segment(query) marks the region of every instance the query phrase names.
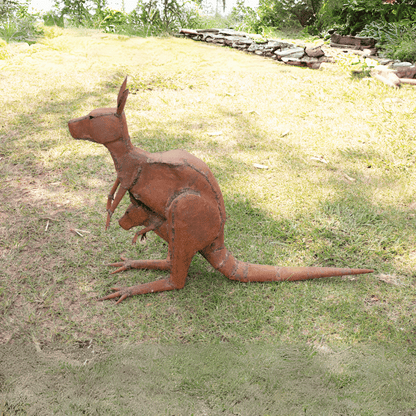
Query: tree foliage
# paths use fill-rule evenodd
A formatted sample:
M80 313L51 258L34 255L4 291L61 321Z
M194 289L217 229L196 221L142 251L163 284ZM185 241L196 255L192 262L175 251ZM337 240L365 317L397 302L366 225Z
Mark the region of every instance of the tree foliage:
M312 23L319 10L322 0L260 0L259 7L255 10L249 7L245 6L244 1L240 0L237 4L233 11L233 15L240 21L240 27L245 26L256 33L262 33L266 27L279 28L298 26L304 27Z
M315 31L320 31L332 28L336 29L338 33L354 35L363 30L365 26L375 22L382 22L389 23L403 21L416 21L416 0L350 0L346 1L334 0L323 0L322 4L314 24Z

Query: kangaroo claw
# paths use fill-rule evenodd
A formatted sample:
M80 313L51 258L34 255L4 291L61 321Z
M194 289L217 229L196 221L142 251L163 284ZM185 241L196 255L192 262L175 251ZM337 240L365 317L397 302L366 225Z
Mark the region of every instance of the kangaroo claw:
M125 290L128 288L112 288L113 291L115 291L115 293L110 294L99 299L98 300L98 301L102 301L112 299L119 297L120 297L116 303L117 304L121 303L124 300L131 295L128 290Z
M107 266L115 267L119 267L118 269L110 273L111 274L115 274L123 271L130 270L132 267L132 261L127 259L125 256L121 255L122 262L118 262L112 263L107 264Z

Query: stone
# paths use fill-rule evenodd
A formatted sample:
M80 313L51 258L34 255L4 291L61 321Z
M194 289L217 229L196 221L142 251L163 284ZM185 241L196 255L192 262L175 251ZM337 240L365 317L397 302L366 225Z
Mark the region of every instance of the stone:
M255 51L263 49L262 46L255 43L253 43L248 47L247 51L250 52L255 52Z
M227 46L231 46L234 43L238 42L243 39L237 36L227 36L225 37L224 38L224 42Z
M295 48L291 48L277 51L273 52L280 58L287 56L290 56L298 58L302 57L304 54L304 48L297 47L293 47Z
M219 33L219 29L197 29L196 31L199 33L211 33L215 34Z
M343 45L347 45L360 46L361 43L360 40L352 36L344 36L334 33L331 36L331 43Z
M306 62L302 62L301 59L293 57L284 57L280 59L282 60L281 61L285 63L290 65L301 66L306 66Z
M218 32L218 34L221 34L227 36L234 36L243 37L247 37L247 34L243 32L236 31L232 29L220 29Z
M401 84L401 82L399 78L396 74L394 70L390 69L387 67L380 65L373 68L370 72L371 76L376 79L394 88L399 88Z
M344 49L346 53L348 50L349 49L356 50L360 50L360 46L347 44L340 44L331 42L330 45L331 47L343 49Z
M313 69L320 69L321 65L321 62L320 61L316 61L314 62L307 62L307 64L308 68Z
M324 56L325 54L320 46L316 46L318 47L306 47L305 50L306 55L307 55L310 57L317 57Z
M233 42L231 46L234 48L238 49L243 50L247 49L249 45L245 44L237 43L239 42Z
M286 42L274 40L269 40L267 44L267 47L278 49L286 49L290 47L294 47L292 46L294 45Z
M333 58L326 56L321 46L307 48L309 55L305 55L305 48L283 41L272 39L265 39L260 35L248 35L245 33L236 31L232 29L199 29L195 30L189 29L181 29L180 34L196 41L202 40L208 43L213 43L232 47L236 49L253 53L260 56L268 57L287 64L303 66L307 65L311 68L319 68L321 62L336 62ZM312 58L310 59L300 59L302 58ZM291 58L284 60L282 58Z
M396 75L400 78L407 78L412 79L416 77L416 66L414 65L412 66L408 66L400 68L401 67L396 67L395 71Z
M198 35L198 31L190 29L181 29L180 32L181 33L189 35Z

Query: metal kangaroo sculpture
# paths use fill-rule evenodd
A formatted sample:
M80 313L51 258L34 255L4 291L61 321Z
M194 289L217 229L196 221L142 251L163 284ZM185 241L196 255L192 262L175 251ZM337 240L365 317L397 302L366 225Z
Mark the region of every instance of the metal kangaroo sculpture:
M118 298L118 303L131 296L183 288L193 256L198 252L217 270L230 279L242 282L262 282L306 280L316 278L369 273L373 271L368 269L330 268L320 267L279 267L246 263L236 260L224 245L224 228L226 217L224 202L220 188L213 174L204 162L184 150L175 150L157 153L150 153L133 146L129 136L124 108L130 91L126 89L127 77L119 90L116 108L103 108L94 110L86 116L68 121L69 130L73 138L91 141L102 144L110 151L117 173L117 178L108 197L106 230L109 225L111 217L126 192L130 194L131 204L118 223L126 230L136 226L145 226L135 235L134 243L139 235L144 236L146 232L153 231L168 243L168 257L163 260L128 260L122 257L122 262L110 264L119 268L114 273L132 268L165 270L170 272L169 278L129 287L113 288L114 293L104 297L99 300Z

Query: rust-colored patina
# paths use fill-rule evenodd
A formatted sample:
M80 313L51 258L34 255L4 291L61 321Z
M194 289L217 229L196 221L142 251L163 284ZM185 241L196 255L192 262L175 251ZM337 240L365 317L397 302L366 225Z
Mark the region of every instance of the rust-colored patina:
M73 138L87 140L102 144L110 151L117 173L117 178L108 197L106 229L108 228L111 217L124 195L129 191L131 204L119 222L120 226L126 230L138 226L144 226L134 237L133 242L150 231L154 232L168 243L169 250L166 260L129 260L122 258L122 262L110 264L119 268L114 273L132 268L139 269L153 269L170 271L170 278L130 287L113 288L114 292L100 300L119 298L117 304L130 296L183 288L192 258L198 252L217 270L230 279L245 282L295 281L325 277L371 273L369 269L328 268L320 267L279 267L253 264L237 261L224 245L224 228L226 216L222 193L216 180L207 165L195 156L183 150L175 150L157 153L150 153L133 146L129 137L124 109L129 92L126 88L127 77L119 90L116 108L104 108L94 110L86 116L69 121L69 129Z

